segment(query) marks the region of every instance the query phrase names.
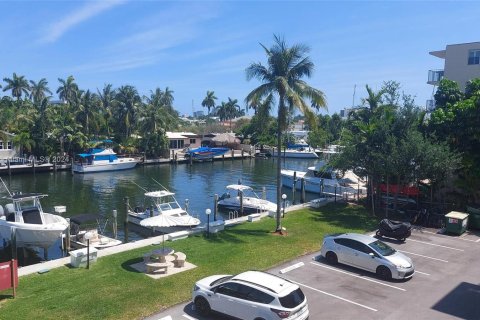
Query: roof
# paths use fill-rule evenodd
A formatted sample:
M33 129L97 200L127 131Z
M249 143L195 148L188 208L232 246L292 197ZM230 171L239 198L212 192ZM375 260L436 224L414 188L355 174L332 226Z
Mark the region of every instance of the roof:
M342 234L335 237L336 238L343 238L355 240L368 245L369 244L377 240L378 239L373 238L373 237L361 234L351 233L345 233L347 234Z
M440 50L438 51L433 51L429 52L429 54L435 56L439 58L445 59L446 55L446 50Z
M265 272L255 271L248 271L239 274L233 277L232 280L243 281L250 283L256 284L278 294L285 290L292 291L291 289L296 288L296 285L284 279L274 275Z
M232 190L237 190L241 191L248 190L252 190L252 188L248 186L244 185L229 185L225 188Z
M22 193L18 194L15 194L10 197L8 197L9 199L16 200L26 199L37 198L45 197L47 196L46 194L36 193Z
M154 191L145 193L145 196L155 198L159 198L168 196L172 196L175 194L171 192L166 190L161 190L159 191Z
M199 135L191 132L166 132L166 135L168 139L186 139L192 137L199 137Z

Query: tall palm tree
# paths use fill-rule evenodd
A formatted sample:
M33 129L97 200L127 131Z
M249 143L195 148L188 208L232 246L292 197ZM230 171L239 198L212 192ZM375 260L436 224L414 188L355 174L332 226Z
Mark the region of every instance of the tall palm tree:
M102 90L101 92L97 89L98 94L106 127L107 133L107 135L110 135L110 129L109 122L112 115L112 108L114 103L115 95L115 90L112 90L112 84L106 84Z
M81 96L80 96L78 108L77 112L85 122L84 125L84 133L87 138L89 134L89 129L91 125L91 121L95 117L98 104L96 95L89 90L85 92L81 92Z
M125 134L125 139L128 139L131 133L132 126L135 124L135 118L137 114L138 109L141 104L141 99L137 91L134 87L129 85L126 85L119 88L115 97L116 110L117 110L120 123L120 128Z
M10 90L12 91L12 96L16 98L18 100L17 101L21 98L24 93L26 97L27 96L28 96L30 89L27 79L26 80L24 76L18 76L14 72L13 75L12 79L8 78L4 78L3 81L7 83L7 84L3 89L4 92Z
M232 122L231 120L236 117L238 111L237 110L233 103L232 105L232 101L229 97L230 102L221 102L221 106L218 106L217 113L217 114L222 122L223 121L229 120L230 124L230 131L232 128Z
M367 104L371 112L373 112L379 107L382 102L382 98L385 92L386 91L382 90L375 92L367 85L366 86L368 97L361 100L365 104Z
M271 94L275 94L278 100L277 152L277 201L276 224L276 231L281 232L280 208L281 200L281 168L280 164L281 150L281 139L282 133L286 128L287 116L288 108L290 105L300 110L312 124L315 120L315 116L312 108L308 105L304 99L307 98L311 100L311 106L317 109L322 108L326 108L326 100L323 92L308 85L302 78L311 76L314 68L314 64L306 54L310 51L306 45L296 45L288 47L285 40L275 35L273 46L269 49L262 45L267 57L267 65L265 66L260 63L252 63L246 70L247 80L257 79L263 83L252 91L246 96L246 103L251 105L253 102L257 102Z
M208 111L208 115L210 115L210 109L215 107L215 100L217 100L217 98L215 95L214 91L209 91L207 90L206 96L201 103L203 107L206 107Z
M52 93L48 87L48 81L44 78L42 78L38 83L32 80L30 80L30 96L35 105L38 106L43 100L46 96L46 93L52 94Z
M79 90L78 86L75 82L75 80L73 76L69 76L66 80L59 78L58 79L61 85L60 86L57 90L56 93L58 94L60 99L70 104L73 104L77 98L77 94Z

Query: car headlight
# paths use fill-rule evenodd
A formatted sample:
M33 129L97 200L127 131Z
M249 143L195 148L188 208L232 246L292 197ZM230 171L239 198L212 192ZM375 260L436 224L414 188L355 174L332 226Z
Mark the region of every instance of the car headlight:
M398 270L403 270L408 269L412 266L405 266L399 265L395 265Z
M199 286L195 285L194 284L193 291L197 291L201 288Z

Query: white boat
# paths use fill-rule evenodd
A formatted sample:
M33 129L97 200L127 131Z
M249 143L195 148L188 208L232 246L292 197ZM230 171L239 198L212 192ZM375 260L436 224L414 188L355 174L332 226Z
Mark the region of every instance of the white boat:
M126 158L118 158L115 152L110 148L90 148L87 153L77 154L79 161L75 162L72 170L77 173L86 173L108 171L121 170L130 169L136 166L139 161L138 159L125 157Z
M338 177L336 172L332 168L328 167L325 161L321 161L314 166L308 168L306 172L293 170L281 169L282 185L289 188L292 188L294 184L294 179L296 179L295 186L295 190L301 190L301 178L305 180L305 192L317 193L334 194L334 193L341 194L346 192L351 193L359 192L355 187L355 183L359 183L360 180L357 176L357 181L352 180L353 173L349 172L345 178ZM363 185L361 189L363 191Z
M31 246L48 248L61 237L63 232L67 229L68 223L66 219L61 216L44 212L39 200L47 195L42 194L32 193L30 194L15 194L6 198L12 202L5 204L5 209L0 204L0 236L6 240L10 240L12 227L16 229L16 242L18 247Z
M243 193L242 197L243 199L243 213L246 214L262 212L268 211L271 212L275 212L278 206L274 203L263 199L260 199L251 187L244 185L240 185L229 185L226 187L227 191L219 198L218 205L219 209L226 211L236 211L240 213L241 206L240 201L240 193Z
M281 157L288 158L296 158L311 159L315 159L319 158L314 148L310 147L304 140L300 140L297 144L289 144L285 150L281 150ZM272 156L276 157L278 156L277 152L277 148L273 148Z
M97 214L81 214L70 217L70 238L71 246L75 248L85 248L88 242L86 238L88 232L90 236L89 244L97 249L102 249L118 245L122 243L122 241L108 237L104 234L108 220Z
M161 215L173 217L176 222L174 226L160 227L154 227L154 230L163 233L169 233L184 230L187 228L192 228L197 226L200 224L200 220L192 216L184 209L180 206L174 196L175 194L167 190L161 190L159 191L145 192L145 207L137 207L134 211L128 210L128 221L132 223L141 226L140 222L145 219L152 219L151 225L154 225L153 220Z

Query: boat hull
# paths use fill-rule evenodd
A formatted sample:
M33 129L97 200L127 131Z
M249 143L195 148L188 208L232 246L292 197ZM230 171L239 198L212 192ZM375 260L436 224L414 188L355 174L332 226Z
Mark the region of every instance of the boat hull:
M125 170L134 168L139 161L133 158L126 158L124 159L119 159L118 162L108 163L109 162L103 163L102 162L89 165L84 165L74 164L73 171L77 173L88 173L101 172L110 171Z
M7 241L11 239L11 233L12 227L16 227L16 242L18 247L30 246L48 248L62 236L62 234L66 229L68 225L66 220L46 225L36 224L30 224L11 222L0 220L0 236L7 240Z
M276 204L265 200L254 198L245 197L243 200L243 214L249 214L254 213L265 212L269 211L272 212L276 211ZM229 198L222 200L218 201L218 206L220 210L225 212L228 211L235 211L240 212L240 202L238 198Z
M323 193L335 193L335 189L337 189L337 193L341 193L341 189L346 189L340 186L336 180L329 179L325 179L310 177L304 177L306 173L302 172L296 171L296 177L295 190L301 190L301 179L304 178L305 184L305 191L311 193L315 193L320 194L321 192L322 179L323 181ZM292 188L294 183L294 171L290 170L282 170L281 175L282 185L289 188Z

